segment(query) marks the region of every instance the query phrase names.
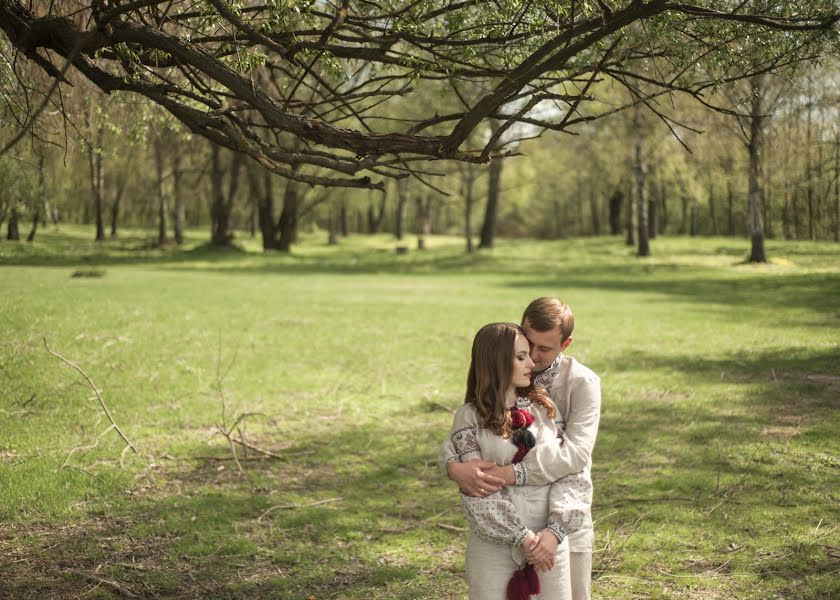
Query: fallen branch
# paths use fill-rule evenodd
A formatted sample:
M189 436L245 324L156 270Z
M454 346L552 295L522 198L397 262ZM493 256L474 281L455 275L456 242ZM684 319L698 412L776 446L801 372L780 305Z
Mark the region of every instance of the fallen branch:
M47 344L46 338L42 336L43 343L47 351L53 356L59 359L79 372L83 376L95 393L100 405L113 427L125 443L134 453L139 454L137 450L125 435L115 421L104 401L99 391L88 376L79 366L60 355L52 351Z
M96 582L98 584L104 585L111 588L121 595L132 598L138 598L141 597L122 586L116 582L99 577L82 571L71 569L69 572L82 576L89 580Z
M276 510L304 508L342 501L343 497L336 497L338 498L327 499L304 504L293 503L273 506L266 510L258 517L257 521L259 522L268 514Z

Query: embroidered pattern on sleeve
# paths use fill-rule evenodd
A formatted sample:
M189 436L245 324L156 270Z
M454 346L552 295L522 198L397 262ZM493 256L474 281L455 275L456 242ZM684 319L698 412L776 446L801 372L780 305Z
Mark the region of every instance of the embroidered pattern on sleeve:
M480 447L476 439L476 427L468 426L457 430L451 434L451 438L454 448L458 455L458 460L464 462L464 457L470 454L480 454Z
M486 497L473 497L461 494L462 501L470 528L473 533L486 541L493 543L519 545L527 534L527 530L509 499L503 497L498 492Z
M581 472L569 475L553 483L550 493L550 514L549 523L554 522L566 534L571 534L582 529L592 528L591 511L593 488L591 480L585 472Z
M559 522L553 520L549 520L546 528L553 533L560 543L565 539L566 533L562 526Z
M512 464L514 470L515 478L515 486L522 486L527 485L527 468L523 462L520 462Z

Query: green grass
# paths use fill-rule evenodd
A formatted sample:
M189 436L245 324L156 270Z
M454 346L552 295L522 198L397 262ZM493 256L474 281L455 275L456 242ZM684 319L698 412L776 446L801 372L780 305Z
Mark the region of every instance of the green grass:
M330 248L322 235L306 235L290 256L263 256L257 240L244 238L237 250L215 251L203 245L204 231L194 231L183 248L155 248L147 231L128 231L120 240L95 244L89 230L69 227L41 232L35 244L0 242L0 583L0 598L116 598L117 587L144 598L464 598L463 563L465 535L439 525L465 527L456 492L435 468L437 449L462 395L471 338L478 326L493 320L517 320L530 298L559 294L576 314L575 342L568 351L602 376L604 413L594 459L596 539L594 598L830 598L840 593L840 245L768 242L771 265L742 264L748 246L742 239L656 239L651 259L638 260L620 239L578 239L553 242L501 241L495 250L467 256L457 238L432 237L429 250L397 256L390 236L354 236ZM244 461L240 476L224 439L213 430L224 421L228 426L242 412L244 438L282 458ZM108 423L81 375L45 352L42 335L50 348L76 363L96 382L115 419L141 453L120 458L123 444Z

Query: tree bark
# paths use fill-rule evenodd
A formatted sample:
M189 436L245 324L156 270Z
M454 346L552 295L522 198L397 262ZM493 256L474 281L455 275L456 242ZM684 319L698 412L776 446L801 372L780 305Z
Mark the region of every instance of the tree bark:
M813 102L812 93L812 82L810 77L808 77L808 98L807 109L806 132L806 146L805 150L806 162L806 194L808 213L808 238L814 241L814 230L813 183L811 153L812 135L812 108Z
M732 237L734 234L733 197L734 195L733 193L731 175L727 179L727 191L728 213L728 219L727 234Z
M431 208L432 198L430 194L424 199L422 195L416 195L417 230L418 240L418 249L423 251L426 247L426 238L431 232Z
M347 208L346 203L346 199L342 198L340 208L340 228L342 237L348 237L350 232L349 231L349 220Z
M102 144L104 140L104 123L93 124L93 139L88 147L88 154L91 185L94 203L94 209L96 225L96 232L95 241L105 241L103 208L104 200L104 173ZM92 104L90 110L93 114L94 109ZM91 117L90 122L94 120Z
M750 86L752 94L750 124L750 136L748 145L749 157L748 227L751 243L751 251L748 262L767 262L764 246L764 232L761 211L762 160L764 137L764 123L765 115L764 98L766 94L764 75L758 75L750 79Z
M835 148L834 177L835 180L834 191L834 242L840 242L840 129L836 131Z
M637 256L642 257L646 257L650 255L650 246L649 248L647 213L648 203L645 196L645 174L643 158L642 137L637 115L634 129L635 131L635 162L634 167L637 222L637 233L638 237Z
M710 218L712 227L712 231L713 235L717 236L719 234L716 216L715 206L716 202L713 183L710 178L709 185L709 202Z
M409 199L409 193L407 181L403 179L397 182L398 199L396 212L395 215L395 236L397 240L402 240L404 233L405 210Z
M14 241L20 241L19 224L19 218L18 214L17 207L13 207L11 211L8 224L7 235L7 240Z
M296 241L298 225L298 215L300 207L299 188L299 184L289 178L286 183L283 200L283 206L278 224L279 238L276 245L276 249L282 252L289 252L292 244Z
M634 182L630 181L628 185L627 221L626 222L627 231L626 244L628 246L635 246L636 217L635 192Z
M46 198L46 187L45 158L42 153L38 158L38 174L39 178L38 185L38 195L36 201L36 205L33 217L32 227L27 237L27 242L33 242L35 238L39 222L40 222L42 212L45 212Z
M590 208L592 223L592 229L595 236L600 236L600 218L598 205L597 200L597 196L594 187L590 192Z
M464 190L465 210L465 227L464 232L466 244L466 251L470 253L474 252L472 226L472 211L474 200L473 194L474 190L475 168L472 164L467 164L464 170L463 186Z
M158 244L161 245L165 244L167 240L167 223L168 209L165 191L164 160L163 140L161 138L162 131L154 131L154 154L157 183L158 209Z
M185 222L185 208L182 191L181 153L177 148L174 154L172 163L173 175L173 193L175 205L175 211L174 228L173 232L175 241L180 246L183 242L183 233Z
M229 173L229 187L227 200L223 189L224 177L224 170L221 163L220 148L214 144L211 147L211 188L212 192L211 217L211 244L218 247L230 246L233 237L229 230L230 224L230 217L239 180L239 172L242 162L242 155L238 153L233 153Z
M612 235L619 235L621 232L621 209L623 201L623 197L621 191L617 189L610 198L609 205L609 214L610 230Z
M698 232L698 225L697 221L698 213L698 204L695 200L691 203L690 216L690 228L689 233L690 237L696 237Z
M262 174L263 178L262 190L260 189L259 180L259 169L256 164L250 164L248 172L252 188L258 195L258 223L261 233L263 251L274 249L276 242L276 231L274 217L274 203L272 174L267 170L263 170Z
M655 239L657 236L657 219L656 200L652 197L648 202L648 231L649 239Z
M498 208L500 192L500 181L503 163L501 158L495 158L490 161L489 174L488 194L484 220L480 235L479 249L493 248L495 240L495 233L498 214Z

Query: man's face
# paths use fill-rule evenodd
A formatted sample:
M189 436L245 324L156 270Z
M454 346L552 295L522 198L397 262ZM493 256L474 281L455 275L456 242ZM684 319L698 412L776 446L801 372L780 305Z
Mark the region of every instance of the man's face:
M527 318L522 324L524 330L530 346L530 355L531 359L534 363L534 372L541 372L548 368L562 351L571 343L571 337L564 342L559 328L554 330L541 332L532 328Z

